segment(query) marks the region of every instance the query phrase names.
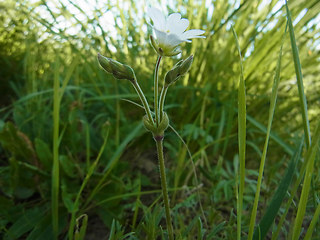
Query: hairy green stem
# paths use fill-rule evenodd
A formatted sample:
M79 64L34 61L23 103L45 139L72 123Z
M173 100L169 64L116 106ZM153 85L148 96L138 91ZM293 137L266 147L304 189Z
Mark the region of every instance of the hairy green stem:
M160 122L161 122L163 114L164 104L165 99L167 91L169 86L167 85L165 85L162 89L160 96L159 108L160 118Z
M137 93L138 94L141 101L143 105L150 122L154 123L151 113L151 111L149 107L149 105L146 98L145 97L145 96L136 79L136 78L132 81L131 82Z
M165 211L166 217L167 229L169 237L169 240L174 240L174 237L172 223L170 212L170 208L168 195L166 178L165 169L164 159L163 152L163 139L158 139L160 140L156 140L157 151L158 155L159 164L161 183L162 191L164 206L165 204Z
M159 55L156 63L154 75L154 100L155 118L156 126L159 126L159 121L158 104L158 76L159 68L162 57L162 56Z

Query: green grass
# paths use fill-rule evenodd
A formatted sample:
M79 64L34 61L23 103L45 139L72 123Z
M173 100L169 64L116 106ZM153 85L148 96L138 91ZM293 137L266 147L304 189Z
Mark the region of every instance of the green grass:
M143 128L142 118L145 114L134 88L126 81L116 80L101 69L96 58L98 52L132 67L153 111L153 72L157 58L149 42L150 28L147 24L142 1L106 1L93 6L95 15L89 15L89 11L71 2L52 3L5 0L0 6L0 148L0 239L85 239L168 239L157 164L156 149L151 135ZM240 4L217 0L209 11L204 1L180 1L163 8L170 13L179 11L190 20L190 28L206 30L206 39L195 39L190 43L181 44L182 60L194 53L194 61L189 73L168 89L164 109L169 116L171 128L166 131L164 154L173 225L176 239L259 239L261 235L268 239L320 239L319 204L319 125L319 34L319 1L290 1L276 11L271 11L278 1L273 0L262 8L257 8L262 1L250 0ZM166 73L179 60L177 58L163 58L159 72L159 91ZM111 12L115 20L114 29L108 29L112 24L102 18ZM78 31L71 31L70 26L56 24L66 19ZM299 21L295 21L304 8L308 10ZM71 4L80 14L75 14ZM44 10L52 17L43 15Z

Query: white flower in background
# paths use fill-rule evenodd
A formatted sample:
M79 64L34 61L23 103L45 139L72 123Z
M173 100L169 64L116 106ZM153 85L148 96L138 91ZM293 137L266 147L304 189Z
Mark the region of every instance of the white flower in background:
M166 18L161 11L153 7L147 9L148 16L152 19L153 23L153 29L155 33L158 43L155 42L154 38L150 35L152 45L159 54L163 56L172 56L176 55L181 52L176 50L176 48L180 43L185 42L191 42L191 38L205 38L205 36L200 36L205 32L204 30L194 29L185 31L189 25L189 21L185 18L181 18L181 13L172 13Z

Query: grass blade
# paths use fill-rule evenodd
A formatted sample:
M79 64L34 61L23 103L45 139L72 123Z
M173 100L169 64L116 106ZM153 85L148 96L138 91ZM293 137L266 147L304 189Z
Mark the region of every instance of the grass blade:
M267 151L270 137L271 129L272 124L275 110L277 98L279 82L280 82L280 71L281 67L282 51L285 33L286 33L286 28L283 37L282 43L281 45L277 64L272 91L271 96L270 102L269 115L267 131L265 142L262 155L261 158L258 178L257 185L253 207L251 215L249 228L248 239L250 240L253 238L253 234L255 223L256 218L259 199L260 195L260 191L262 182L264 167L266 159ZM262 231L260 234L263 235Z
M280 207L283 200L286 195L294 174L295 172L296 165L301 155L304 139L303 137L301 141L301 142L294 155L291 159L285 175L282 179L271 201L269 206L261 220L257 228L255 229L253 237L254 240L264 239L266 236L278 212Z
M244 186L245 180L245 159L246 137L246 99L245 86L243 70L243 66L241 52L239 43L236 32L232 26L232 31L235 39L237 48L239 53L240 61L240 79L238 91L238 124L239 158L240 165L239 169L240 173L239 175L240 179L239 190L239 195L237 199L237 239L240 240L241 238L241 222L243 203Z
M303 124L305 135L305 140L307 145L307 149L309 147L311 143L310 128L308 117L307 106L307 102L306 97L304 93L304 87L303 83L301 67L298 50L295 38L293 26L291 18L291 15L289 10L287 0L286 3L286 7L288 23L290 38L293 57L296 75L298 88L300 103L302 112L302 116Z
M293 235L292 239L298 239L299 237L303 219L305 213L312 175L313 173L314 161L316 153L315 147L316 145L311 143L310 125L309 124L307 108L307 102L306 97L304 93L304 89L302 77L301 67L298 50L296 43L293 26L289 9L287 1L286 2L286 7L289 29L291 45L292 50L295 69L297 81L300 103L302 110L302 117L304 130L306 137L306 141L307 149L311 144L311 146L307 154L306 163L307 161L306 171L303 186L296 218L295 221L293 231ZM319 125L318 125L314 138L317 138L318 133L319 129Z
M308 198L311 182L312 176L313 174L314 162L318 148L318 144L320 139L320 121L319 121L316 129L314 134L312 143L306 155L306 161L307 165L306 167L306 171L303 184L302 191L300 198L297 214L294 225L293 231L293 235L292 239L296 240L299 239L301 226L306 209Z
M314 229L316 223L319 218L320 214L320 204L318 204L316 211L313 217L308 229L304 239L306 240L311 239L312 233Z

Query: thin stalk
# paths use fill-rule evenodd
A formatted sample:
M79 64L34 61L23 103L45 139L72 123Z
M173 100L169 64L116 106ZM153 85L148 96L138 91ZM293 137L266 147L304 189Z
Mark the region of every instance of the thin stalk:
M160 122L161 122L163 114L164 104L165 99L167 91L169 86L167 85L165 85L162 89L160 96L159 108L160 116Z
M59 148L59 121L60 101L59 92L60 88L59 84L59 60L57 56L55 66L53 97L53 156L52 179L51 193L52 215L52 225L53 229L54 239L58 239L59 229L58 230L59 222L58 223L59 216L59 210L58 212L59 204Z
M132 81L131 82L137 93L138 94L141 101L143 105L150 122L154 123L151 113L151 111L149 107L149 105L146 98L145 97L145 96L136 79L136 78Z
M158 104L158 76L159 68L162 57L162 56L159 55L156 63L154 75L154 100L155 118L156 126L159 126L159 121Z
M158 155L159 164L160 174L161 184L162 190L163 200L165 207L166 220L168 233L169 235L169 240L174 240L173 230L171 217L170 212L169 200L168 195L166 178L165 169L164 159L163 152L163 139L159 140L156 140L157 151Z

